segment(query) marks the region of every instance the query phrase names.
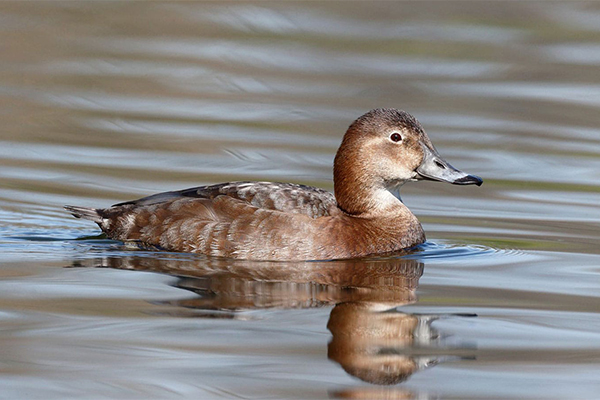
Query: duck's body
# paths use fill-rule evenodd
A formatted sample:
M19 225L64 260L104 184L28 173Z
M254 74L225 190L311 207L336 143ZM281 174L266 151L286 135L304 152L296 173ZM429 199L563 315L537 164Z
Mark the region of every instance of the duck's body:
M262 260L317 260L358 257L406 249L426 241L420 222L394 193L406 180L429 179L443 180L460 184L482 184L480 179L456 170L440 158L418 122L407 113L392 109L378 109L365 114L350 126L338 151L334 165L335 195L322 189L295 184L260 182L234 182L163 193L101 209L65 206L74 216L94 220L111 239L130 241L171 251L192 252L215 256ZM432 173L437 167L439 175Z
M292 260L349 258L401 249L423 242L425 238L421 225L411 212L400 201L398 209L394 214L370 218L350 216L339 208L333 194L318 188L292 184L263 182L233 182L158 194L137 200L118 204L106 209L80 209L76 207L67 207L74 214L87 212L111 238L124 241L134 241L167 250L199 253L216 256L250 259Z

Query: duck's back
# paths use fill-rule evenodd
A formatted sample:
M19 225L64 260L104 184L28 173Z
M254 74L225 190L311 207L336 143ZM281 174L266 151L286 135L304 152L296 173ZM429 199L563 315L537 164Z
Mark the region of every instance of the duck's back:
M207 186L201 186L178 191L160 193L136 200L116 204L111 207L132 206L141 207L171 202L181 199L202 199L213 200L220 196L227 196L241 201L256 208L294 214L303 214L313 218L336 215L339 211L336 200L332 193L319 188L303 185L287 183L263 182L231 182Z

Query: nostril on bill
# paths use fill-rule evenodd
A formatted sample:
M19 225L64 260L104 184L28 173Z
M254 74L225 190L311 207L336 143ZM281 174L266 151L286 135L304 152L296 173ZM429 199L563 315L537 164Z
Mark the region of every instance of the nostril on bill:
M437 160L434 161L434 162L438 167L442 169L446 169L446 166Z

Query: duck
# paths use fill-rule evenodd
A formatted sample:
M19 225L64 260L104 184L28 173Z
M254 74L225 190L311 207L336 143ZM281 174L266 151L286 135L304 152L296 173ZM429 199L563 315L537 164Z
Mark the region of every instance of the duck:
M295 261L347 259L392 253L412 248L425 242L426 238L422 225L400 198L399 189L405 182L427 180L445 182L457 185L482 185L482 178L457 170L441 157L417 119L407 112L393 108L377 108L355 119L346 131L333 162L333 193L320 188L291 183L241 181L202 186L156 194L136 200L119 203L107 208L92 208L68 205L63 207L74 216L95 222L108 238L142 247L166 251L204 254L208 256L252 260Z

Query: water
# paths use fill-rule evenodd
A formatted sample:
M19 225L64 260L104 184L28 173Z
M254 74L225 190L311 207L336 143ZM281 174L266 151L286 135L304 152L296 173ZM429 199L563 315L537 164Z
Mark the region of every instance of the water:
M281 399L370 398L398 399L505 398L583 399L598 398L600 357L600 220L598 210L600 199L600 4L576 2L186 3L8 2L0 4L0 69L0 398L274 398ZM347 124L367 110L382 106L403 108L418 117L443 156L458 168L484 177L483 187L458 187L436 183L405 184L402 198L422 221L429 242L405 256L315 263L256 263L132 250L98 236L99 229L62 211L64 203L100 207L162 191L233 180L267 180L302 183L331 189L331 162Z

